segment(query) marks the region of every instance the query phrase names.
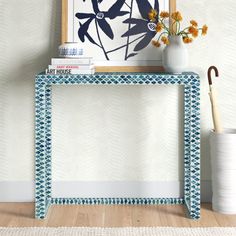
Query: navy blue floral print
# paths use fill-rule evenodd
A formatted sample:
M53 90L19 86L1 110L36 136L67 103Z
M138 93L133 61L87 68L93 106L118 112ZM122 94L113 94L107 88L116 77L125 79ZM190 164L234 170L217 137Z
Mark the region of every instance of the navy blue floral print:
M155 36L156 34L156 24L158 21L158 17L157 17L155 22L151 21L148 17L148 13L153 9L154 9L158 12L159 12L159 4L158 0L155 1L155 3L154 8L153 8L147 0L136 0L139 10L140 13L143 19L130 18L124 21L123 23L134 24L134 26L124 34L123 33L122 37L126 37L136 35L143 33L144 33L143 37L137 45L135 46L134 51L139 51L146 47Z
M100 3L105 2L105 0L91 0L93 11L92 13L78 12L75 16L80 20L79 24L78 35L81 42L85 42L85 38L89 40L89 42L99 47L103 52L106 59L109 60L109 54L121 49L125 48L124 60L128 60L128 59L137 55L139 51L147 47L156 34L156 26L158 22L158 15L154 21L149 19L148 15L151 10L155 9L156 12L159 13L159 0L118 0L106 11L100 10ZM127 42L123 45L108 51L104 47L102 38L100 35L100 31L101 29L109 39L113 40L115 36L111 27L108 22L118 17L126 16L127 14L127 18L122 22L127 25L127 31L120 36L123 38L127 37ZM95 22L96 32L96 37L90 35L89 31L89 27L92 22ZM132 17L134 6L136 1L140 15L137 19ZM135 43L137 43L132 49L128 46ZM128 7L129 11L123 10L123 7L127 9ZM137 35L137 37L132 37Z
M126 0L117 0L113 6L107 11L106 12L102 11L99 10L98 4L97 0L92 0L93 7L94 13L77 13L76 16L79 19L88 19L84 24L83 23L79 29L79 30L78 34L81 41L84 42L85 40L84 38L88 30L90 23L94 20L96 21L101 29L110 39L114 39L114 35L112 30L110 26L106 20L106 18L113 19L119 16L122 16L129 13L130 12L124 11L120 11L120 10L123 5L125 1Z

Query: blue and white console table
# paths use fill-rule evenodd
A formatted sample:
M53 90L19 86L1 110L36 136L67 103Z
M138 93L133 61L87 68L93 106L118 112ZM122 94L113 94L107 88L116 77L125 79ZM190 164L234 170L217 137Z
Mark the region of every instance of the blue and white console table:
M198 219L200 216L200 80L198 75L194 73L186 73L178 75L174 74L156 73L97 73L93 75L46 75L42 73L36 76L35 83L35 218L44 219L51 204L185 204L187 208L189 215L192 219ZM153 86L167 84L180 85L184 85L184 177L184 198L52 198L51 195L51 142L51 89L52 85L83 85L81 84L92 85L141 85L148 85Z

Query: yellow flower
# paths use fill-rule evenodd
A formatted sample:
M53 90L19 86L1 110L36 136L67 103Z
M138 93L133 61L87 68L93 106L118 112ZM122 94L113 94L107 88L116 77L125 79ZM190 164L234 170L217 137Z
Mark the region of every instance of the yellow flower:
M183 37L183 39L184 43L189 44L187 43L192 43L193 41L193 39L188 37Z
M202 34L203 36L207 34L208 28L207 24L206 26L205 24L202 28Z
M190 23L192 26L197 27L198 27L198 23L194 20L191 20Z
M161 32L163 28L163 24L159 22L158 22L156 26L156 32Z
M194 38L198 37L198 34L199 32L197 28L192 34L192 35Z
M168 18L169 16L169 12L163 11L160 13L160 17L163 18Z
M162 46L161 45L159 41L157 40L152 40L152 42L153 46L158 47Z
M169 44L169 40L168 37L164 36L162 36L161 39L162 42L167 45Z
M157 15L157 11L155 9L151 9L151 10L148 14L148 18L152 21L154 21L156 19Z
M188 30L190 34L191 32L191 35L194 31L195 33L196 28L192 26L190 26Z
M177 12L173 12L171 16L172 19L176 21L182 21L182 19L183 19L181 14L178 10Z
M197 37L198 35L198 29L192 26L190 26L188 30L190 34L192 34L193 37Z

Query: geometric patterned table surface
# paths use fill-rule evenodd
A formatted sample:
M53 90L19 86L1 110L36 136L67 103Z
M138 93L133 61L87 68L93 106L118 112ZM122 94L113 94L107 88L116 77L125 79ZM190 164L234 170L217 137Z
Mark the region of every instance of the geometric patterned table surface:
M114 84L112 85L119 84L176 84L186 84L184 85L191 84L196 84L199 80L199 76L195 73L192 72L179 74L157 73L145 73L131 72L133 73L127 72L110 72L96 73L92 75L50 75L43 72L36 76L36 81L40 81L43 80L53 84L73 84L77 83L82 84Z

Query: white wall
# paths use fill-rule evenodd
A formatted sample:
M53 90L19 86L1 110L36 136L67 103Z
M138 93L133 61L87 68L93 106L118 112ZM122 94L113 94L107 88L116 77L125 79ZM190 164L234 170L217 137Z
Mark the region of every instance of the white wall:
M54 179L58 181L77 181L86 180L95 181L122 180L135 181L139 180L148 181L181 181L181 153L177 132L180 128L181 116L178 112L181 108L181 90L176 87L160 88L143 87L127 88L61 88L55 87L53 91L54 119L53 134L55 138L53 157ZM50 58L57 55L57 47L60 42L60 19L61 9L59 0L20 0L0 0L0 20L1 24L0 41L0 181L19 181L30 182L34 178L34 74L44 70L49 63ZM225 127L236 127L236 96L234 92L236 85L234 76L236 72L235 62L236 48L235 44L236 34L235 16L236 2L232 0L225 1L221 0L178 1L178 7L189 20L193 18L209 25L209 33L204 39L197 39L195 43L189 46L191 69L199 73L202 79L201 101L202 135L202 180L210 180L208 133L211 127L210 110L206 73L207 67L213 64L219 67L221 78L214 81L219 91L219 102ZM74 136L69 135L69 131L73 131ZM103 122L105 118L106 125L104 130ZM73 162L73 166L69 164L65 161ZM102 139L103 146L99 147ZM109 167L105 172L104 166ZM128 142L123 140L128 137ZM95 169L100 165L100 170Z
M33 180L34 141L34 75L43 70L49 62L50 58L55 55L60 39L60 1L36 0L35 1L27 0L20 1L14 0L0 0L0 20L1 24L0 43L1 50L0 61L0 76L1 80L0 91L0 105L1 109L0 124L0 181Z
M206 23L209 27L209 32L206 38L196 40L196 42L189 47L190 59L192 69L198 72L202 78L201 93L201 135L202 179L210 179L209 145L208 138L209 129L212 129L212 124L210 110L210 104L208 94L208 83L206 75L209 66L214 65L218 67L220 74L220 78L214 79L213 82L218 91L219 106L221 111L223 126L231 128L236 127L236 86L235 79L236 69L235 65L236 59L236 47L235 43L236 37L236 26L233 22L235 21L236 17L235 13L236 9L236 2L232 0L227 1L219 0L202 0L200 1L194 0L192 1L177 1L179 8L185 16L189 15L189 19L195 19L199 21L199 23Z

